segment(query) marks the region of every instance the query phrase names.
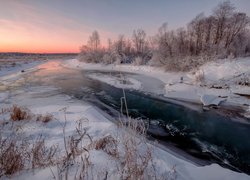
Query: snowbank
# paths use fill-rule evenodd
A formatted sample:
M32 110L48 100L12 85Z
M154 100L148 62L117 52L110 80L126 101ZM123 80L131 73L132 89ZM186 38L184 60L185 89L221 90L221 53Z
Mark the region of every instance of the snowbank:
M244 73L250 73L250 59L248 58L240 58L238 59L232 59L234 60L229 59L219 60L216 62L211 62L204 65L199 68L202 70L203 70L206 82L207 81L213 81L211 82L222 80L224 79L225 80L238 76Z
M6 66L0 67L0 77L6 76L8 75L12 75L12 76L18 72L20 72L17 74L21 73L22 70L26 70L34 67L42 63L44 63L44 61L32 61L34 62L29 62L23 63L15 62L16 65L14 66Z
M204 94L204 95L201 96L200 99L204 106L214 105L218 105L217 106L222 102L226 100L225 98L221 98L217 96Z
M63 136L62 125L64 122L64 113L63 109L65 109L66 117L66 136L70 136L74 131L76 126L76 122L80 119L85 119L84 127L87 127L89 135L95 139L110 134L119 135L120 131L114 124L101 114L98 110L91 106L77 101L73 101L70 97L62 95L57 95L50 97L43 96L55 90L54 88L46 87L41 87L40 90L37 88L31 88L29 92L26 92L24 96L21 94L10 97L9 102L16 103L19 105L24 105L32 110L32 112L36 114L43 114L48 113L52 114L58 120L53 120L44 125L42 125L36 121L22 124L22 130L23 132L33 138L37 137L42 134L46 136L48 145L59 145L59 147L63 149ZM167 173L171 172L172 168L175 167L176 175L177 180L198 180L202 179L206 180L217 179L226 179L230 180L239 179L245 180L249 179L249 176L226 169L216 164L201 167L179 158L168 152L155 146L149 144L147 145L153 147L153 158L154 166L158 173ZM116 170L116 162L102 151L92 150L90 158L95 167L99 167L103 170L106 169L111 173L113 178L117 177ZM35 179L39 180L46 179L54 179L51 170L56 174L57 172L57 168L53 166L49 168L30 170L24 170L11 177L11 179ZM72 173L76 171L77 166L74 164L71 169ZM70 174L70 176L74 176L74 174Z
M74 68L88 70L115 71L127 72L140 74L153 77L158 79L165 83L165 92L164 96L171 98L192 102L199 103L205 105L217 105L223 101L227 101L228 104L232 104L241 106L244 105L250 105L250 99L238 95L241 94L249 94L250 90L250 86L239 86L238 83L241 83L242 79L246 78L250 79L250 58L240 58L242 59L231 60L227 59L214 62L210 62L202 66L195 72L184 73L166 72L160 68L148 66L120 65L114 65L92 64L81 62L75 59L64 62L63 66ZM108 79L102 81L110 82L111 85L120 84L116 78L111 84L112 79L106 80ZM205 76L197 78L197 73L198 72L199 76Z
M118 88L131 89L139 90L141 87L141 83L135 79L127 77L122 77L106 75L96 73L94 74L90 74L88 75L90 78L102 81L108 84Z

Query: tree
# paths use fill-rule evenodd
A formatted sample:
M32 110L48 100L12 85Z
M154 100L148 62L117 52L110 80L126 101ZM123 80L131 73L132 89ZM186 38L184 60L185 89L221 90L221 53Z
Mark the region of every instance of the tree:
M165 59L168 57L172 57L173 55L173 51L172 46L171 39L174 39L170 36L173 36L173 32L171 32L171 33L167 31L167 23L165 23L159 28L157 37L156 37L157 39L159 51L159 52L162 56L164 60Z
M225 43L225 48L229 48L229 47L238 35L244 31L249 23L249 19L246 15L245 13L234 13L232 17L231 17L229 22L228 25L227 29L225 33L226 38Z
M100 38L99 33L95 30L89 38L88 44L91 49L95 51L97 51L99 49L100 43Z
M89 38L88 44L81 47L81 59L88 62L123 63L145 64L149 62L158 65L163 65L167 68L173 70L190 70L190 67L196 67L208 60L211 60L215 58L225 58L233 53L234 57L249 55L250 53L250 42L249 17L244 13L236 12L234 7L228 0L218 5L210 16L206 16L202 13L197 15L186 27L175 30L167 30L167 23L165 23L159 28L158 32L155 36L148 38L146 32L142 29L133 30L132 38L127 38L123 35L120 35L117 40L108 39L108 43L106 48L100 48L100 37L97 31L94 31Z
M224 1L217 6L214 11L214 16L216 20L216 22L215 27L216 27L214 39L214 44L216 45L220 43L223 38L224 33L227 26L228 19L231 17L235 8L230 2L231 1Z
M203 43L204 33L205 31L204 26L205 18L203 13L202 13L198 15L197 15L195 19L191 21L191 23L189 24L191 31L192 31L195 43L195 54L198 55L199 55L199 54L203 48Z
M92 62L96 62L94 63L100 62L104 53L104 50L100 48L100 37L97 31L93 31L92 35L90 36L89 37L89 41L88 39L87 45L83 45L80 49L80 52L79 57L81 61Z
M114 44L115 51L116 51L118 55L123 56L124 56L125 44L126 46L125 36L123 35L119 35L118 39Z
M147 44L146 39L146 35L145 31L141 29L138 29L133 31L132 41L134 45L137 55L142 56L145 52Z

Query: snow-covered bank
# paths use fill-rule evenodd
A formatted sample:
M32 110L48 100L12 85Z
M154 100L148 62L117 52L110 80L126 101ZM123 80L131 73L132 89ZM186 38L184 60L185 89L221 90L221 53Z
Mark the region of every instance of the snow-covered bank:
M32 68L42 63L45 63L45 61L39 61L23 62L17 62L19 61L11 63L14 65L5 65L4 62L0 62L3 64L0 66L0 77L6 76L9 75L17 74L17 72L21 73L22 70L27 70ZM8 63L7 61L6 63Z
M97 109L90 105L74 99L68 96L62 94L58 94L58 90L52 87L42 86L38 85L34 87L24 87L20 86L17 88L6 91L0 90L1 104L1 108L9 107L13 104L17 104L28 108L35 114L44 114L48 113L53 115L55 119L45 124L35 121L16 122L7 124L3 122L9 122L8 117L0 118L2 128L0 132L7 133L12 132L11 128L12 124L22 134L24 134L34 139L40 135L44 135L47 139L46 141L48 145L56 145L63 150L64 148L62 123L63 125L65 121L64 116L66 113L66 137L74 134L77 122L83 119L83 126L87 129L90 136L95 140L108 135L112 135L121 139L123 134L121 134L122 131ZM172 154L156 147L149 143L146 144L148 146L153 148L153 160L154 166L158 173L163 175L165 177L169 176L169 172L176 171L176 179L237 179L249 179L248 175L231 171L216 164L200 167L175 156ZM101 150L92 149L90 152L90 159L96 169L110 172L109 173L108 179L117 179L117 160L109 156ZM53 167L41 168L33 170L24 170L11 177L11 179L53 179L53 175L51 172L57 173L57 169L54 165ZM73 179L77 168L77 163L75 163L70 170L71 172L69 179ZM17 74L15 80L21 78L22 74ZM9 78L9 83L4 86L9 86L13 78Z
M195 71L186 73L182 72L177 73L173 72L166 72L160 68L148 66L120 65L113 65L91 64L80 62L75 59L64 62L64 66L74 68L88 70L115 71L127 72L140 74L153 77L158 79L165 83L165 97L200 103L206 106L211 105L219 105L222 101L230 104L242 106L245 105L250 106L250 99L239 95L245 94L247 95L250 90L249 82L250 74L250 58L241 58L243 59L229 60L222 60L215 62L211 62L204 65ZM99 78L99 80L106 82L110 84L115 84L113 79L105 79ZM211 101L211 98L205 98L207 97L213 97L213 101ZM130 88L136 88L132 86ZM248 85L246 84L248 81Z
M53 115L55 119L44 125L39 122L30 120L29 122L21 122L16 124L19 128L20 134L24 134L33 139L42 135L47 137L46 143L49 145L58 145L58 147L62 149L64 148L62 124L64 124L64 111L61 109L65 109L67 119L66 123L66 136L69 136L73 134L78 120L83 119L84 121L83 126L88 129L89 135L95 139L112 134L112 135L117 136L121 131L120 129L101 114L98 110L91 106L78 101L73 100L69 97L64 95L56 95L50 96L50 94L55 94L56 90L55 88L45 87L39 87L35 88L29 88L29 90L20 90L16 92L12 92L12 96L5 100L5 102L1 104L1 107L8 107L12 104L16 104L27 107L35 114L43 114L48 113ZM176 157L170 153L156 147L153 147L153 157L154 166L157 170L158 173L162 173L166 177L173 167L175 166L176 175L177 179L220 179L224 178L229 179L249 179L249 176L226 169L216 164L213 164L208 166L200 167ZM109 178L117 178L116 170L117 162L112 158L106 155L103 151L92 150L89 152L91 156L90 159L93 164L101 170L108 168ZM35 169L34 171L24 170L11 177L13 179L53 179L53 175L51 172L51 168L56 174L57 168L52 166L53 167L42 169ZM10 126L15 126L15 124L3 125L1 132L8 133ZM71 171L75 172L77 168L76 164L72 166ZM9 121L6 117L4 121ZM148 146L152 147L149 143Z
M117 76L104 75L104 74L95 73L93 74L88 75L90 78L102 81L107 83L118 88L132 89L139 90L141 87L141 83L137 80L136 79L123 77Z
M6 90L6 85L11 84L13 85L11 86L15 86L19 83L18 81L22 79L22 75L28 74L37 70L40 64L42 64L46 62L46 61L42 60L44 61L37 61L25 62L27 61L21 62L17 62L16 61L15 66L12 66L6 65L4 64L9 62L2 62L1 61L2 65L0 69L0 90ZM0 95L0 103L4 96L2 95ZM14 83L15 81L15 85Z

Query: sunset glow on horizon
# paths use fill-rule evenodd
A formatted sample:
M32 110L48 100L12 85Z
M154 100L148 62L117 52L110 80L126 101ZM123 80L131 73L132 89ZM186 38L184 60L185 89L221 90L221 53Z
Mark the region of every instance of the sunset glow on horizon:
M170 28L176 28L184 26L194 18L198 13L203 12L207 14L211 13L211 9L217 5L222 0L214 0L208 1L204 0L198 1L186 2L161 1L153 2L149 0L141 1L137 1L107 0L103 1L93 0L92 1L82 0L69 1L65 0L35 0L0 0L0 52L16 52L39 53L77 53L82 45L86 43L90 34L95 30L99 31L102 46L106 46L108 38L116 39L118 35L123 34L128 37L131 37L133 30L139 28L143 28L149 36L155 34L162 23L167 22ZM248 14L250 13L250 2L247 0L231 0L238 8ZM191 9L185 8L189 6L195 7Z

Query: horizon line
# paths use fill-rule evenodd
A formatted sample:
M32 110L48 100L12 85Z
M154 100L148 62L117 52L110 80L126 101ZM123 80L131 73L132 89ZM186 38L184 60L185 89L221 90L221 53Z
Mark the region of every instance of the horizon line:
M22 54L78 54L81 52L34 52L20 51L0 51L0 54L12 54L16 53L19 54L17 53Z

